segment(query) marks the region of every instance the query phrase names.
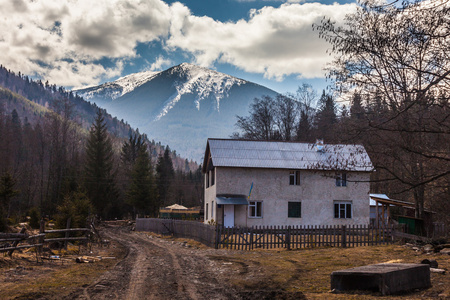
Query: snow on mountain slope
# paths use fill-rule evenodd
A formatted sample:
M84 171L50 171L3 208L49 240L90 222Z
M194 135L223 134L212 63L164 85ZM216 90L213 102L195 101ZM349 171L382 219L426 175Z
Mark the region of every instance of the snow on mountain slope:
M86 100L90 100L96 98L102 98L102 100L114 100L118 98L151 80L151 79L160 72L146 71L132 74L120 78L113 82L108 82L103 84L99 86L89 88L73 90L81 96Z
M195 106L199 111L201 101L211 96L212 94L216 102L216 107L217 111L220 111L220 100L227 96L232 86L236 85L239 86L247 81L205 68L186 63L184 63L171 69L171 73L178 73L179 76L185 78L184 82L179 81L174 83L176 91L166 102L158 115L156 116L155 121L167 114L170 109L174 107L176 103L180 100L183 95L188 94L196 94L195 102Z
M143 72L126 76L112 82L103 84L97 87L92 87L75 91L79 95L103 108L116 117L124 120L150 138L168 145L184 156L201 162L205 144L208 137L225 138L231 136L235 130L236 115L243 116L247 114L250 105L254 98L265 96L276 97L276 92L260 85L212 70L187 63L183 63L158 73Z

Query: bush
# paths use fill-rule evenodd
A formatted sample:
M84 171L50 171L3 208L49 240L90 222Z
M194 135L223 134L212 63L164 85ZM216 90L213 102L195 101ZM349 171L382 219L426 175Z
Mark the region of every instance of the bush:
M30 219L29 224L31 228L35 229L39 229L40 227L40 220L41 218L39 210L37 207L34 207L30 209L29 214Z
M57 207L58 214L57 212L55 223L57 228L66 228L66 223L68 218L71 218L71 228L82 228L86 227L87 218L92 214L93 208L91 202L84 192L77 191L65 196L63 204Z

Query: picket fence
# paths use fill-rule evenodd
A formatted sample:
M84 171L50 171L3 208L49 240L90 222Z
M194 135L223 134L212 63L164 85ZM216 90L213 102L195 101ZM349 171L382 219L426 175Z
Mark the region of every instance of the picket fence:
M218 249L230 249L243 250L283 248L290 249L321 247L353 247L385 244L389 244L393 242L395 233L393 227L377 228L369 225L315 226L260 226L248 228L235 227L231 228L220 226L213 226L193 221L187 221L168 219L138 218L136 221L136 231L150 231L155 233L183 238L191 238L211 247Z
M377 228L373 226L365 225L340 225L332 226L328 225L320 226L302 226L260 226L249 228L228 228L220 226L216 227L216 248L221 248L241 250L266 249L282 248L291 249L323 247L351 247L389 244L394 241L394 227Z

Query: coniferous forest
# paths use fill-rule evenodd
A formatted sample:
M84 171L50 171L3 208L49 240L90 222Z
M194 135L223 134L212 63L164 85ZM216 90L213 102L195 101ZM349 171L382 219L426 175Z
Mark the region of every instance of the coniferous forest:
M34 81L26 76L12 72L1 66L0 71L0 212L1 219L0 232L9 223L20 221L27 216L46 217L64 222L69 216L74 220L83 220L88 215L95 215L103 219L130 217L138 214L142 215L157 216L159 207L178 203L189 207L201 205L202 189L201 170L196 163L182 158L168 147L149 139L124 122L112 117L105 111L60 87L39 81Z

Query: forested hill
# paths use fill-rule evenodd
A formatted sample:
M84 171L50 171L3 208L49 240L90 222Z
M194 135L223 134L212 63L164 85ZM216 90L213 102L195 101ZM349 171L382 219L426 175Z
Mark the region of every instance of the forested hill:
M57 220L80 219L86 220L87 214L94 214L103 218L117 218L135 216L136 214L157 216L160 207L177 203L191 207L200 205L202 197L202 172L196 163L182 158L168 147L149 139L123 122L111 117L106 112L63 89L40 81L34 81L20 74L16 75L0 66L0 232L7 230L6 224L12 224L22 220L33 211ZM80 223L73 226L85 226Z
M51 85L48 81L44 83L40 80L35 81L28 77L23 75L19 72L18 74L6 69L4 66L0 66L0 86L4 87L21 96L39 105L54 110L58 110L55 100L67 99L72 106L73 115L70 117L79 124L83 129L89 129L94 120L98 108L96 104L85 101L82 97L75 95L70 91L66 91L63 87L58 87L55 85ZM104 110L103 110L108 127L109 132L119 137L127 138L132 131L130 125L113 117ZM32 122L34 118L27 114L28 121Z
M42 117L49 111L54 111L59 114L63 114L65 99L70 105L70 114L69 118L77 124L87 132L93 123L98 110L102 111L110 134L120 139L128 139L131 134L135 135L138 132L136 128L132 128L125 120L119 120L115 117L113 117L104 109L100 108L94 103L86 101L81 97L75 94L71 91L67 91L62 87L51 84L47 81L44 83L40 80L34 80L25 75L20 72L17 74L0 64L0 100L6 113L10 113L15 109L23 123L25 119L33 126L39 121L42 121ZM189 172L189 170L195 170L199 167L196 162L188 161L184 158L177 155L176 149L172 149L171 153L174 169L183 172ZM157 157L164 152L165 146L149 137L145 136L152 146L151 156L155 162Z

